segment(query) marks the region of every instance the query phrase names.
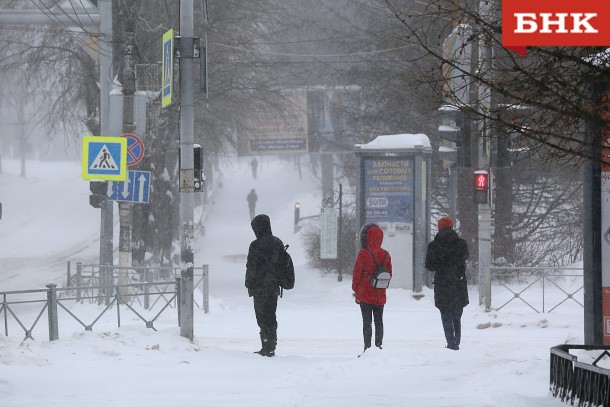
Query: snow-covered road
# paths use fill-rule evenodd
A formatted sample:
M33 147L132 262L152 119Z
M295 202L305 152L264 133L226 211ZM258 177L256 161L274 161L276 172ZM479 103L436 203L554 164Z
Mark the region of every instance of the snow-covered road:
M21 336L0 337L0 405L4 407L61 406L119 407L124 406L310 406L563 406L549 394L549 348L560 343L582 343L582 308L572 302L543 315L524 308L508 306L497 312L484 313L477 305L477 287L471 287L471 305L464 310L462 348L457 352L446 350L439 315L433 304L432 292L425 288L423 299L415 300L407 290L389 289L384 319L386 332L383 350L372 350L357 358L362 349L360 310L352 299L350 277L339 283L334 276L322 276L307 266L303 244L293 226L293 204L300 202L302 217L319 213L319 182L303 162L302 180L291 161L262 158L257 181L252 179L247 160L235 159L231 166L223 166L222 187L215 192L213 205L209 209L204 236L196 237L195 264L210 264L210 314L196 308L194 344L181 337L173 315L155 324L159 332L144 328L135 316L125 316L121 328L101 326L88 333L78 328L69 333L60 320L60 340L48 343L44 333L36 335L36 341L23 341ZM16 175L18 162L4 159L0 183L0 199L4 208L0 229L0 291L43 287L49 280L63 285L66 261L96 261L99 250L99 212L88 205L88 183L79 179L79 163L29 163L29 177L25 180ZM245 195L254 187L258 195L257 211L271 215L273 232L289 244L298 274L296 288L285 293L278 306L278 347L275 359L251 354L260 347L251 301L244 287L245 256L252 237Z

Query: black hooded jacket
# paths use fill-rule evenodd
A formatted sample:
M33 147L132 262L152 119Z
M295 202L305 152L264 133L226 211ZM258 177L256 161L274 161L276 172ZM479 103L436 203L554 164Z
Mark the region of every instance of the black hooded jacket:
M253 218L251 225L257 239L250 243L246 266L245 286L248 290L249 296L275 295L279 295L280 291L278 274L279 270L278 264L281 252L284 251L284 244L278 237L273 236L270 223L270 219L267 215L261 214Z
M463 307L469 304L466 276L466 267L465 263L469 256L467 244L453 229L442 229L428 245L425 263L426 269L435 272L434 279L434 290L435 306L440 309L454 309Z

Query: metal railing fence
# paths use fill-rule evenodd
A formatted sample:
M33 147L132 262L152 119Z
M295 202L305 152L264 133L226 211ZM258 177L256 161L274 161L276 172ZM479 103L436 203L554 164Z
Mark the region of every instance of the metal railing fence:
M100 303L109 303L113 294L113 286L118 284L123 286L132 284L147 283L158 283L173 284L175 279L179 277L182 270L178 267L162 266L125 266L76 263L76 273L72 273L69 261L67 267L67 287L74 289L77 300L82 301L87 300L91 303L94 299ZM193 268L193 289L202 289L201 305L194 295L194 302L195 306L203 309L205 313L209 313L209 265ZM148 289L156 289L156 285L145 285L136 287L143 287L143 298L145 309L149 301Z
M551 312L566 302L573 302L584 308L584 287L583 270L579 268L539 267L501 267L493 266L491 270L492 291L491 300L503 304L493 308L498 311L509 305L513 306L519 304L538 313ZM501 290L494 288L501 286Z
M610 406L610 370L596 365L605 357L610 357L610 346L582 345L571 345L565 344L553 347L550 351L550 389L553 396L564 402L581 407L604 406ZM570 354L570 350L602 351L592 363L579 362L577 356Z
M68 316L62 320L62 325L71 323L89 331L105 316L110 309L116 308L116 325L121 327L121 309L144 323L146 327L156 330L154 323L171 308L176 308L179 323L180 310L179 293L181 278L181 269L177 267L163 267L141 266L124 267L120 266L77 263L76 273L72 274L68 261L67 274L67 286L59 289L56 284L48 284L46 289L8 291L0 292L0 315L3 321L5 337L15 331L22 332L26 339L34 339L33 333L35 329L42 330L44 324L48 329L49 340L56 340L59 336L59 315ZM200 289L202 294L199 301L198 296L193 296L194 305L209 313L209 268L207 264L193 269L193 290ZM82 316L83 307L77 310L68 303L94 306L88 320ZM32 321L26 321L31 315L35 315Z
M74 307L70 307L67 303L82 304L82 299L70 295L72 288L57 288L56 284L48 284L46 289L25 290L0 292L0 313L2 317L5 337L12 333L11 328L16 328L25 335L24 340L34 339L33 333L34 329L44 330L44 324L48 329L48 336L51 341L59 339L59 315L67 316L61 323L73 322L73 325L79 325L87 331L92 331L94 327L110 309L116 308L116 326L121 327L121 310L141 321L148 328L156 330L154 323L163 315L167 315L169 309L176 309L177 313L175 322L179 325L179 300L180 278L176 278L174 282L143 283L112 286L113 294L109 302L105 305L93 304L94 310L85 316ZM26 322L25 318L32 315L37 315L32 321ZM149 302L147 307L143 298L148 298ZM101 289L92 285L91 289ZM99 296L90 298L96 300ZM102 299L107 298L105 294Z

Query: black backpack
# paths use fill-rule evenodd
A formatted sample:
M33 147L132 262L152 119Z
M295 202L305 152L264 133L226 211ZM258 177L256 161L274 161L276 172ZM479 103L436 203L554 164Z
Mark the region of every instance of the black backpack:
M372 257L376 267L374 272L371 276L370 281L371 285L375 288L385 289L389 287L389 284L391 279L391 275L387 268L384 265L387 254L387 251L384 250L384 256L381 264L378 264L372 252L367 248L366 250L370 253ZM365 271L365 273L370 274Z
M279 264L279 284L282 289L286 289L288 290L294 288L295 280L295 275L293 263L290 255L287 251L289 245L285 245L283 250L280 255Z

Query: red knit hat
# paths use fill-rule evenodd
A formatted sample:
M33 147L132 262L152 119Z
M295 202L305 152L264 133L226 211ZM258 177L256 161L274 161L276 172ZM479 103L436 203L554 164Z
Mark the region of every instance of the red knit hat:
M453 226L453 222L451 218L449 217L444 217L439 219L437 225L438 225L438 229L439 231L445 229L451 229Z

